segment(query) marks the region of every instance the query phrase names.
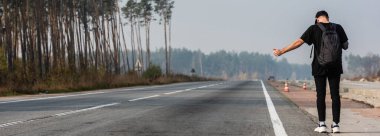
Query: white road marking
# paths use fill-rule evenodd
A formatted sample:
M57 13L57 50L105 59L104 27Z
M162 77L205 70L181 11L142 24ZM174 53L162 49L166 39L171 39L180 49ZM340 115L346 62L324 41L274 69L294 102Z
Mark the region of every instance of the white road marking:
M120 91L124 91L137 90L141 90L153 88L160 87L162 86L153 86L151 87L137 88L132 88L120 90ZM119 89L114 89L117 90ZM117 92L119 91L114 91Z
M101 108L117 105L121 103L113 103L109 104L101 105L89 108L77 110L66 112L53 115L56 116L63 116L72 114L76 113L83 112L91 110L99 109Z
M88 108L77 110L61 113L56 114L54 115L48 116L41 118L40 119L45 119L48 118L53 117L57 117L73 114L87 111L94 110L102 108L116 105L121 104L119 103L113 103L109 104L101 105L97 106ZM0 128L4 128L9 126L13 126L19 124L27 123L28 122L32 122L38 120L40 120L38 119L29 119L31 120L21 121L10 122L8 123L0 124Z
M52 97L40 98L32 99L18 100L12 101L0 102L0 104L13 103L20 102L33 101L42 100L53 99L70 97L81 96L97 94L102 94L107 92L93 92L95 93L90 93L71 95L58 96ZM44 118L65 116L73 114L102 108L117 105L121 103L113 103L109 104L101 105L84 109L76 110L57 114L45 117ZM220 85L224 83L220 83L218 84L213 84L199 87L186 89L173 92L166 93L164 93L168 95L177 93L189 91L197 89L205 88ZM1 124L0 123L0 128L2 128L19 124L21 124L34 121L39 119L30 119L32 120L21 121L17 121ZM145 97L129 100L129 102L131 102L146 99L157 97L161 96L159 95L153 95L151 96ZM123 89L123 91L132 90L139 90L151 88L156 88L154 87L147 87L145 88L139 88ZM157 86L155 87L159 87L161 86Z
M193 88L186 89L184 90L180 90L172 92L164 93L165 95L169 95L183 92L192 91L192 90L205 88L215 86L223 84L224 83L220 83L218 84L214 84L202 86Z
M159 95L152 95L154 96L150 96L139 98L133 99L128 101L131 102L140 100L147 99L161 96Z
M175 84L162 85L158 85L147 87L141 88L137 88L123 89L122 91L136 90L140 90L153 88L162 87L167 87L175 85L179 85L188 84L190 83L177 83Z
M261 81L262 86L266 101L268 109L271 119L274 131L276 136L287 136L287 134L279 117L276 111L273 103L270 97L264 84L262 80Z
M0 128L4 128L5 127L14 125L24 123L21 121L14 121L16 122L11 122L3 124L0 124Z
M180 90L178 91L170 92L166 93L163 94L167 95L172 95L170 94L180 93L184 91L185 90Z
M82 96L88 95L101 94L106 93L104 92L96 92L92 93L86 93L82 94L68 95L60 96L50 97L40 98L32 99L18 100L10 101L0 102L0 104L16 103L19 102L33 101L44 100L52 99L63 98L69 97Z
M5 101L1 102L0 100L0 104L16 103L19 102L36 101L41 100L56 99L61 98L74 97L78 96L93 95L98 94L109 93L111 92L96 92L92 93L77 94L71 95L57 96L51 97L39 98L31 99L17 100ZM148 89L151 88L164 87L169 86L183 84L187 84L185 83L180 83L178 84L161 85L156 86L146 87L138 88L122 89L121 91L138 90ZM118 90L117 88L115 89L107 89L110 90ZM114 92L120 92L118 91L111 91Z

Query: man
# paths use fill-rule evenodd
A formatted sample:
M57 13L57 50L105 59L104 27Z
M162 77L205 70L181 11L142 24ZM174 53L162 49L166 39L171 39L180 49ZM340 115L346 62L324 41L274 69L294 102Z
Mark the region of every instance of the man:
M325 11L318 11L316 17L315 24L311 26L306 30L302 36L290 45L282 49L274 49L273 52L275 56L280 56L286 53L299 47L304 43L306 43L309 45L314 44L314 58L312 64L312 74L315 80L317 95L317 105L319 121L319 126L314 130L321 133L327 132L327 128L325 123L326 117L326 106L325 102L326 90L326 80L328 79L329 84L330 88L331 100L332 98L333 123L331 127L333 133L339 133L340 131L338 123L340 122L340 111L341 105L339 93L340 76L343 72L342 65L342 49L347 50L348 48L348 39L344 30L341 25L332 23L329 22L329 14ZM333 43L331 42L325 42L332 39L332 41L336 40L337 50L331 51L330 49L330 54L326 55L320 55L327 53L326 49L329 49L324 46ZM323 58L323 56L334 56L335 53L337 57L333 63L324 63L326 58ZM333 36L336 35L335 38L326 38L326 35Z

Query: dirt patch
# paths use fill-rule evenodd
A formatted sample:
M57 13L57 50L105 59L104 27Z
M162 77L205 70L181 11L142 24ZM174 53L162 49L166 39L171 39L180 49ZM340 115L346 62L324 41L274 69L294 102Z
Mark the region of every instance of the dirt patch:
M372 118L379 120L380 120L380 108L367 108L365 109L352 109L353 112L356 112L365 117Z

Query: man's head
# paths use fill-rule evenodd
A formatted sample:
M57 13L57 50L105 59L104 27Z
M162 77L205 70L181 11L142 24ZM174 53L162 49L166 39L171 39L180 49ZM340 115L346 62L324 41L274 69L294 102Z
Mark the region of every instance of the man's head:
M316 17L315 23L324 22L328 22L329 20L329 16L327 12L323 10L319 11L318 11L315 17Z

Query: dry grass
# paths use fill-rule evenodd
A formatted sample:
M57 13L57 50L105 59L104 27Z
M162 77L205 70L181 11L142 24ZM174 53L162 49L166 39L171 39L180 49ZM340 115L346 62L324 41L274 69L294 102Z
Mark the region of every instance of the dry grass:
M92 90L103 89L115 88L122 87L127 87L143 85L156 85L183 82L205 81L212 80L219 80L217 79L205 78L192 76L180 75L161 76L161 77L154 79L146 79L139 76L135 74L130 74L126 75L119 75L107 76L95 77L91 76L83 77L73 80L69 80L63 81L58 78L51 78L48 80L38 82L33 85L29 86L25 85L25 86L20 85L16 88L10 89L0 88L0 96L20 95L24 94L55 93L61 93L76 92Z
M9 96L14 95L14 91L11 90L4 87L0 87L0 96Z

